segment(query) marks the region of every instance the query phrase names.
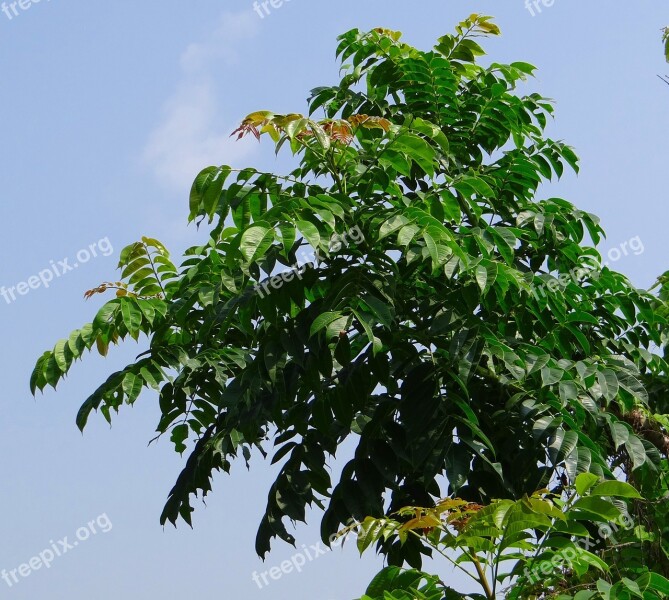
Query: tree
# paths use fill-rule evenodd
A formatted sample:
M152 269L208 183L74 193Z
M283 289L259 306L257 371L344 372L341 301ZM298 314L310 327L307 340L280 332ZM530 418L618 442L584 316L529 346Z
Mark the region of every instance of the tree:
M660 500L666 492L666 361L668 279L658 279L659 295L636 289L626 277L604 266L595 246L603 235L598 219L560 198L536 199L540 183L579 167L572 148L543 134L554 106L538 94L520 95L516 87L535 71L527 62L481 65L478 38L500 33L489 17L472 15L428 52L403 44L399 33L383 29L343 34L337 52L346 66L339 85L314 89L309 102L310 116L322 109L324 118L262 111L249 114L235 134L271 137L278 151L287 145L299 162L288 176L212 165L197 176L190 197L190 221L212 226L207 242L188 250L178 269L161 243L149 237L123 250L120 258L121 282L106 283L87 294L117 290L90 323L40 357L31 380L32 392L54 386L93 345L102 354L125 338L149 337L149 350L101 385L84 403L76 421L83 430L91 412L99 409L107 419L124 404L132 405L146 386L159 392L159 436L169 433L177 451L190 455L169 496L160 522L191 521L193 496L208 494L214 471L227 469L240 452L248 464L253 447L282 463L255 541L258 554L265 555L274 536L293 543L287 521L304 521L308 505L323 507L323 540L353 523L390 523L387 535L368 534L391 565L421 567L421 557L442 550L442 542L428 537L443 517L466 527L492 515L496 529L476 534L492 548L508 527L498 510L521 515L514 542L519 570L559 538L571 543L615 513L632 517L641 527L621 564L646 577L648 564L667 575L666 515ZM325 465L346 438L357 438L355 454L334 483ZM408 521L406 506L419 515L417 535L391 534ZM634 485L595 495L596 485L614 486L617 478ZM593 555L577 575L589 586L589 568L602 556ZM433 588L442 593L440 580L408 571ZM497 594L497 576L487 581L486 598ZM474 554L476 569L496 568L494 564ZM472 555L470 541L449 548ZM574 508L574 490L591 509Z

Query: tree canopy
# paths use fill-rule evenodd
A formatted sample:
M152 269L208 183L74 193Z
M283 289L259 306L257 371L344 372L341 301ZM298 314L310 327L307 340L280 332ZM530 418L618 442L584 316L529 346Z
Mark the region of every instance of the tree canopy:
M288 523L305 520L308 506L321 506L323 540L355 523L362 549L374 542L391 564L374 582L364 598L463 598L437 577L398 569L405 563L420 570L422 555L456 554L482 588L484 598L495 598L504 584L512 597L658 598L669 592L665 504L667 459L667 276L659 278L656 292L637 289L625 276L605 266L596 247L604 234L597 217L560 198L537 198L540 184L579 166L573 148L544 134L554 104L537 93L521 94L535 67L524 62L482 64L479 38L500 34L490 18L474 14L427 51L405 44L397 31L345 32L336 51L344 67L340 83L312 90L307 115L256 111L234 133L264 138L296 155L297 167L286 175L211 165L198 175L191 190L189 221L208 228L208 240L188 250L178 267L160 242L148 237L122 250L120 278L87 293L116 292L91 321L38 359L31 381L32 392L56 385L89 349L106 355L111 345L146 334L149 349L103 383L83 404L76 421L83 430L92 411L99 410L108 421L124 404L133 405L144 388L157 390L162 417L156 430L189 457L169 496L160 522L192 521L193 497L208 494L215 470L228 471L235 457L250 462L254 448L281 465L257 533L256 550L264 556L275 536L294 543ZM349 437L355 440L355 454L334 482L326 464ZM598 529L622 518L634 523L617 537L597 535ZM537 593L531 567L550 564ZM568 562L550 563L567 549L576 553ZM588 551L578 541L595 539Z

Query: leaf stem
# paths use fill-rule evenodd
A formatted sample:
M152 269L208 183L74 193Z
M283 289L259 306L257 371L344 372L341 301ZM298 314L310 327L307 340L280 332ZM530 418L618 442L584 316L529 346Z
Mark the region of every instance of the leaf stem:
M485 592L486 596L489 600L495 600L494 592L492 590L489 583L484 570L476 554L469 548L471 558L479 577L479 582L483 588Z

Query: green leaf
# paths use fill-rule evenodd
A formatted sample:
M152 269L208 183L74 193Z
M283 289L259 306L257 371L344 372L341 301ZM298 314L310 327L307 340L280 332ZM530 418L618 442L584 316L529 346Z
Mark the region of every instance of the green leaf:
M423 233L423 238L425 242L432 260L432 266L433 270L438 270L445 263L446 263L451 254L451 250L441 244L438 244L432 236L427 232Z
M578 435L572 431L566 431L559 429L555 434L551 441L548 445L547 449L551 460L554 465L560 464L576 447L578 442Z
M573 504L569 514L580 511L585 511L602 518L607 521L611 521L620 517L620 511L616 506L609 502L598 497L588 496L579 499Z
M319 248L321 240L321 237L318 229L313 223L306 221L297 221L296 225L301 233L309 244L315 249Z
M142 379L138 377L134 374L129 372L125 376L123 380L122 386L124 392L128 398L128 402L131 403L135 401L138 397L141 392L143 385Z
M591 493L592 496L605 496L627 498L641 499L642 497L636 489L628 483L620 481L605 481L593 489Z
M419 226L415 224L411 224L406 226L402 227L398 235L398 243L402 246L407 246L411 243L415 236L420 230Z
M595 316L585 312L581 311L575 311L577 312L570 313L567 317L567 323L574 323L578 322L594 324L595 325L599 325L599 320Z
M603 397L610 401L613 400L617 397L619 389L618 379L614 371L607 369L597 373L597 378Z
M343 313L339 312L325 312L318 316L313 322L310 329L310 336L314 335L320 331L326 328L333 322L341 318Z
M577 492L579 496L584 496L584 494L596 484L600 479L598 476L591 473L582 473L577 476L574 484Z
M476 267L476 281L478 285L482 292L484 292L487 286L488 280L488 270L484 265L480 265Z
M639 586L636 582L629 579L629 578L624 577L620 580L626 589L627 589L635 596L642 598L644 597Z
M372 344L373 353L374 357L381 349L381 343L379 339L373 334L372 322L369 316L362 312L354 309L353 313L356 317L364 329L368 339Z
M610 422L609 426L615 449L616 450L628 440L630 433L628 428L625 424L618 422Z
M633 469L635 470L642 466L646 461L646 453L644 445L637 436L630 434L628 439L624 444L625 447L633 463Z
M544 387L552 385L561 381L564 375L564 371L561 369L545 367L541 369L542 383Z
M662 594L669 595L669 580L662 576L656 573L645 573L637 578L636 583L642 591L651 590L660 592Z
M434 174L434 161L436 157L435 150L424 140L419 136L409 133L404 133L395 139L393 145L394 149L404 151L408 158L420 166L423 171L429 175Z
M459 223L462 218L462 213L460 205L456 197L450 193L443 191L440 194L444 211L444 215L447 221L454 223Z
M240 243L240 250L246 261L251 263L257 256L261 256L264 253L274 240L274 230L266 226L255 224L243 232Z
M397 231L401 228L408 223L408 219L402 215L394 215L389 219L382 224L379 230L379 240L381 240L388 236Z
M379 158L379 163L385 167L391 167L398 173L407 177L411 177L411 165L406 156L398 152L391 150L386 150Z
M132 299L127 298L123 298L123 301L121 305L121 311L124 323L130 335L135 339L137 339L140 332L140 328L142 324L143 316L141 311Z
M210 223L217 211L223 188L226 180L231 171L230 167L222 167L212 174L203 188L203 192L201 195L201 209L209 217Z
M175 448L178 453L182 454L187 448L186 444L184 442L188 439L189 433L189 428L187 424L182 424L173 428L171 435L171 441L175 444Z
M67 340L60 340L56 345L54 349L53 355L59 368L63 373L67 372L73 360L73 356Z

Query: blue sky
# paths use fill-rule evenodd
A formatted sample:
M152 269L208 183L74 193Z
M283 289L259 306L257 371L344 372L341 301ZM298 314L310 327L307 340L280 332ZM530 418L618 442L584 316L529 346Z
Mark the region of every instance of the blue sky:
M335 37L348 29L381 26L403 30L408 42L427 47L472 11L495 15L505 34L487 45L493 61L523 60L539 66L538 78L528 86L557 100L557 116L549 135L572 143L582 158L582 173L541 190L543 195L559 195L600 216L609 235L603 253L640 237L644 251L623 256L614 265L644 287L669 267L666 246L667 111L669 90L655 75L669 71L662 58L660 27L669 24L669 8L654 0L558 1L532 16L521 0L426 0L414 4L392 0L291 0L260 19L249 0L156 1L104 3L56 0L24 1L16 14L0 12L0 251L0 286L12 287L63 261L79 265L44 285L38 280L9 304L0 296L3 380L0 461L2 468L0 569L14 570L34 556L106 515L113 529L94 535L11 587L0 579L0 597L21 600L40 598L158 600L214 593L253 600L349 600L360 595L381 563L371 555L359 560L353 546L321 556L260 590L250 576L278 565L297 550L278 544L264 565L253 554L254 537L274 469L257 461L250 473L237 464L231 476L217 476L212 497L195 514L195 528L162 529L157 522L165 497L182 463L166 441L146 447L158 418L155 395L145 394L133 409L124 409L110 430L101 417L93 418L83 437L73 424L77 408L102 379L142 350L142 343L113 350L107 361L93 355L76 366L60 390L32 399L26 384L35 359L60 338L90 319L102 300L83 301L84 291L114 277L119 249L146 234L160 239L177 254L206 234L186 225L188 189L198 170L212 163L286 170L291 164L286 158L275 159L271 146L232 142L228 135L245 114L257 109L301 112L310 88L336 81ZM309 526L298 528L298 548L318 544L317 513ZM92 255L91 243L111 250Z

